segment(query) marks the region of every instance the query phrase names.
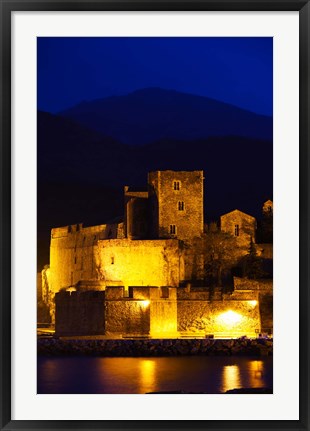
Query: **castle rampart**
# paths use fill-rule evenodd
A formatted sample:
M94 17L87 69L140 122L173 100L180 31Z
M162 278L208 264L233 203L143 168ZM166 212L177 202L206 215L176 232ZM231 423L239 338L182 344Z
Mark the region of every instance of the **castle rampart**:
M142 336L156 338L167 338L181 336L213 336L219 338L234 338L242 336L257 337L261 329L258 293L254 291L240 292L215 299L205 296L206 291L192 292L189 288L187 299L178 294L178 290L172 287L132 286L129 291L130 297L124 296L125 292L122 286L106 287L105 292L61 292L56 295L56 332L57 336L76 335L109 335L113 337L129 337Z

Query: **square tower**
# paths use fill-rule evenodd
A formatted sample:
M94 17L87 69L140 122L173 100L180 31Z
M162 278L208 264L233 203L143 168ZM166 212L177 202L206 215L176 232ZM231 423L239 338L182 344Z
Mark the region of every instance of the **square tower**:
M190 240L201 235L203 231L203 171L168 171L156 171L148 174L149 197L150 201L152 226L151 233L154 238L177 238L181 240Z

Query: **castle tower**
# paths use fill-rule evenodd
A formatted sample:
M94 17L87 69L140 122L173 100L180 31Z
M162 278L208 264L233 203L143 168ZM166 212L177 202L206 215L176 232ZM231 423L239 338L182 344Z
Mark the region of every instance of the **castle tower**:
M190 240L201 235L203 231L203 171L159 171L148 173L148 179L149 193L151 217L152 221L151 234L153 238L177 238L183 240Z
M124 188L125 209L124 224L125 233L125 237L131 239L146 239L149 233L148 218L149 214L148 195L148 191L138 191L130 189L127 185Z

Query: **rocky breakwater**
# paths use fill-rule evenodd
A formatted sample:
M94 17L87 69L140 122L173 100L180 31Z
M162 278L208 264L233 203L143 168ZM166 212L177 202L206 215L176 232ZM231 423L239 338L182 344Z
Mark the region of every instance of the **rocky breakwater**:
M234 339L230 340L212 339L133 339L129 340L117 339L67 339L45 338L39 338L37 344L37 349L38 355L45 356L66 356L83 355L109 357L128 357L173 356L198 355L213 356L272 356L273 348L273 341L270 339Z

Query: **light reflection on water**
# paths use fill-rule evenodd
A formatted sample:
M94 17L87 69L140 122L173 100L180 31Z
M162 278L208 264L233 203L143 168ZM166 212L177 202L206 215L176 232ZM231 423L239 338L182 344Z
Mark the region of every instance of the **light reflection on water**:
M240 371L239 366L235 365L227 365L223 367L222 384L222 392L226 392L228 390L242 387L240 377Z
M198 393L223 393L228 390L242 387L251 388L267 387L272 388L272 358L228 357L187 356L182 357L128 358L74 357L38 358L38 393L81 393L133 394L138 393L180 391Z
M157 391L155 381L156 383L156 378L155 374L156 370L156 364L154 360L150 359L141 359L140 366L140 382L141 392L143 393L152 392Z

